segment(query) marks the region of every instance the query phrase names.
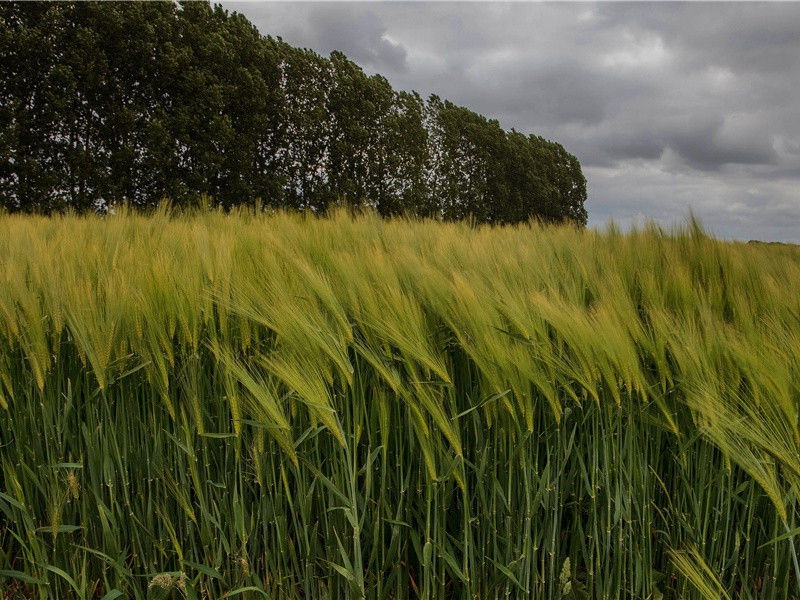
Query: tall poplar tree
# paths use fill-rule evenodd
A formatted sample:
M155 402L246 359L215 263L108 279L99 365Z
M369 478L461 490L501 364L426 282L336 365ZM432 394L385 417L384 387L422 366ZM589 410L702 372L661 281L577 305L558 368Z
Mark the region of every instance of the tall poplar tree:
M511 223L532 219L586 223L586 185L578 160L557 143L501 128L498 122L434 96L424 101L414 92L394 91L384 77L368 74L338 51L328 58L263 35L243 16L203 2L70 2L64 3L0 2L0 204L8 211L42 212L107 210L119 204L145 208L167 198L180 207L206 202L226 208L255 203L322 214L332 206L370 207L387 216L407 213L450 220L467 218L484 223Z

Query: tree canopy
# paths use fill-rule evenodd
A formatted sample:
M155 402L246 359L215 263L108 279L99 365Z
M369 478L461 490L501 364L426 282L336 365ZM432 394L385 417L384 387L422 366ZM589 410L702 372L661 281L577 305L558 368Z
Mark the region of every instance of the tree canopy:
M449 220L467 218L489 223L515 223L535 217L544 221L586 223L586 184L578 161L559 144L539 137L501 129L499 123L433 95L425 101L417 93L394 90L382 75L369 75L338 51L327 58L260 33L244 16L207 3L16 2L0 4L0 206L11 212L102 211L119 204L145 208L168 198L177 206L192 206L203 200L225 208L258 202L262 205L323 213L333 205L371 207L384 216L407 213Z

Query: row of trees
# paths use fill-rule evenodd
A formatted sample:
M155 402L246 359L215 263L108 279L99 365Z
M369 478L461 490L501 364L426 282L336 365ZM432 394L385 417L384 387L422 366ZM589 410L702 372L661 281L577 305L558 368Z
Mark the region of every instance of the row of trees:
M473 218L481 222L516 222L530 218L585 223L586 184L578 161L555 142L502 129L497 122L434 96L425 101L418 94L395 90L379 75L369 76L338 51L327 58L263 35L243 16L205 3L19 3L0 3L0 203L9 211L103 210L120 202L144 208L169 197L178 206L190 205L205 197L226 208L259 200L266 205L322 212L335 203L372 206L384 216L407 212L447 219Z

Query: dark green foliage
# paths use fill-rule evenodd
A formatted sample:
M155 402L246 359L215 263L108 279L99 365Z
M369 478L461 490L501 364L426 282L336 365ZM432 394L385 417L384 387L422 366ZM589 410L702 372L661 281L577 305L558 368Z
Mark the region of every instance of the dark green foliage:
M176 206L192 206L202 201L228 208L258 201L267 206L323 212L333 205L373 208L383 215L407 213L448 219L471 218L479 222L510 223L531 219L585 223L585 182L578 161L557 143L503 129L494 121L434 96L426 103L416 93L396 92L381 75L369 76L338 51L327 58L260 34L244 16L204 3L31 3L0 4L0 204L10 211L35 212L105 210L120 203L147 208L168 197Z

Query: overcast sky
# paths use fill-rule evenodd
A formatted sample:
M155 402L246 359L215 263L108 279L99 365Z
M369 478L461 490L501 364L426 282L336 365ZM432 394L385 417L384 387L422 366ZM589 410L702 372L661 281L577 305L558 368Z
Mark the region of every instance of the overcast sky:
M223 6L245 14L262 32L326 55L339 49L370 73L382 73L395 88L436 94L500 121L502 126L556 140L579 158L588 182L589 225L603 225L610 217L622 225L651 218L667 225L685 220L691 208L714 234L722 237L800 242L800 3L600 3L594 4L554 3L227 3Z

